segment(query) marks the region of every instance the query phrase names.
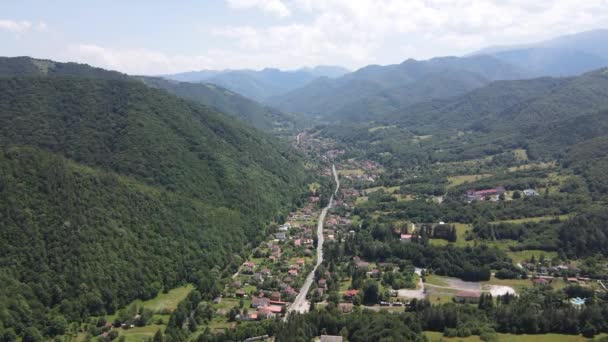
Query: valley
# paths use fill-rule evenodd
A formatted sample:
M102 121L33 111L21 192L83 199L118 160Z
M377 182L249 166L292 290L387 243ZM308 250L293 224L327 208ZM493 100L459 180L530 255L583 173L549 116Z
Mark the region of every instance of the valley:
M204 44L239 44L238 59L219 48L209 55L181 56L180 39L172 38L175 56L136 48L121 52L114 48L83 44L66 47L65 54L103 66L129 66L116 71L86 64L30 57L0 57L0 342L232 342L553 341L608 341L608 50L608 30L598 29L509 46L490 46L465 54L417 59L401 56L408 48L391 57L360 48L395 28L389 25L368 36L365 32L348 48L330 40L350 38L346 17L369 12L371 25L381 17L374 6L316 18L312 23L337 27L336 36L316 29L313 35L296 33L308 26L301 24L261 32L254 26L215 28ZM238 21L264 22L249 16L260 10L284 23L334 7L278 1L230 1L209 5L210 12L249 11ZM0 34L11 35L6 45L27 44L36 36L59 32L59 25L0 19ZM323 57L329 52L332 58L352 58L351 68L328 65L300 66ZM290 70L265 66L279 56L285 65L299 64ZM302 46L325 42L311 51L282 47L289 42ZM171 23L173 11L154 15ZM437 41L431 34L409 39ZM448 45L458 37L447 35L441 43ZM283 43L266 47L265 38ZM129 20L129 28L148 17ZM197 28L202 37L209 32L204 25ZM359 21L349 31L367 28ZM334 6L358 6L358 0ZM392 64L362 64L378 60Z

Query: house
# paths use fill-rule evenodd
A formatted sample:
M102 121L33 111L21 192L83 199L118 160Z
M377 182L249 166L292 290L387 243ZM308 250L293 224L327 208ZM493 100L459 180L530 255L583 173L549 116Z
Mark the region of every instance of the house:
M537 196L539 195L538 192L533 189L526 189L522 191L526 197L533 196Z
M272 292L269 297L271 301L279 301L281 300L281 296L279 292Z
M352 301L354 297L358 294L358 292L360 291L352 289L354 290L348 290L344 292L344 297L347 301L348 300Z
M253 308L268 307L270 304L270 299L265 297L254 297L252 298L251 307Z
M298 294L297 291L290 286L287 286L282 290L283 294L291 296L297 295Z
M251 312L253 313L249 313L247 317L249 321L254 321L258 319L258 314L255 312Z
M370 277L375 279L380 277L380 271L377 269L372 269L368 274Z
M294 242L294 246L296 247L300 247L302 244L302 240L300 239L295 239Z
M247 261L243 263L244 268L245 267L248 267L252 269L256 266L255 265L252 261Z
M500 186L492 189L474 190L467 190L466 193L466 197L468 201L480 201L484 200L493 196L500 196L500 195L505 193L506 189L502 186Z
M481 292L469 291L458 291L453 298L455 302L460 303L478 303L481 296Z
M254 281L259 282L263 282L264 280L264 279L261 273L257 272L259 273L254 273L252 278L253 278Z
M364 261L360 261L356 262L356 268L359 269L367 269L369 267L369 263Z
M412 239L412 235L410 234L401 234L400 237L400 241L403 242L411 242Z
M286 234L282 232L281 233L277 233L275 234L275 238L280 241L285 241L286 239Z
M288 272L289 275L292 276L296 276L298 275L298 271L295 269L290 269Z
M532 281L533 284L536 285L547 285L551 282L547 279L543 278L533 278Z
M320 342L343 342L343 338L342 336L328 335L321 335L320 338Z
M271 274L271 273L270 269L266 268L265 268L260 271L260 272L262 276L270 276Z
M300 265L301 266L305 264L305 260L303 258L299 258L296 260L296 264Z
M326 279L322 278L320 279L319 279L318 283L318 287L324 289L327 287Z
M280 314L282 312L283 308L282 306L276 305L271 305L266 308L272 312L272 313L276 314Z
M239 289L235 291L235 296L238 297L244 297L245 295L245 293L243 289Z
M274 317L275 316L270 309L269 309L265 307L263 308L258 308L257 310L258 318L261 319L270 319Z
M568 277L567 280L567 282L572 283L577 283L580 281L575 277Z

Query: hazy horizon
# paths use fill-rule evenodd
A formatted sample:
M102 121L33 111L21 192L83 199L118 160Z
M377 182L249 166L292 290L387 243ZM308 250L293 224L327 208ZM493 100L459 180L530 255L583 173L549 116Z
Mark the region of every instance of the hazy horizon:
M428 1L362 0L358 1L336 0L323 1L301 0L186 0L178 7L170 2L134 0L127 3L115 0L93 5L74 0L62 0L51 3L38 0L26 0L0 4L0 36L3 41L1 56L27 56L85 63L131 74L164 74L202 70L253 69L275 68L283 70L292 70L320 65L340 66L353 70L372 64L395 64L411 58L420 60L441 56L459 56L493 45L528 44L562 35L608 27L608 0L593 0L582 3L568 0L557 0L531 4L526 1Z

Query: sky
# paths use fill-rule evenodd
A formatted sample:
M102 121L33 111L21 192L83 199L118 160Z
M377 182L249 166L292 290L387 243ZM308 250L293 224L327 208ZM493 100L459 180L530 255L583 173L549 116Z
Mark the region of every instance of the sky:
M287 69L318 65L340 65L353 70L366 65L399 63L409 58L424 59L439 56L462 55L490 45L518 44L534 42L564 34L608 27L608 0L51 0L0 0L0 56L27 56L85 63L132 74L165 74L185 71L211 69L215 70L272 67Z

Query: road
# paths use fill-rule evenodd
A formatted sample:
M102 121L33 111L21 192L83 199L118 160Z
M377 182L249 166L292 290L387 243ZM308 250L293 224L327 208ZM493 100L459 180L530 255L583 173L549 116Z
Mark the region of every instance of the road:
M289 308L285 318L286 320L289 313L294 312L304 313L309 311L310 303L306 300L306 296L309 291L313 281L314 281L314 275L318 267L323 261L323 245L324 241L323 230L324 221L328 211L333 206L334 198L338 192L340 184L337 172L334 165L332 165L332 170L336 184L336 188L333 195L332 195L328 204L322 211L318 219L317 232L318 241L317 246L317 260L313 269L307 277L296 298Z

